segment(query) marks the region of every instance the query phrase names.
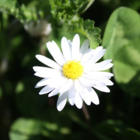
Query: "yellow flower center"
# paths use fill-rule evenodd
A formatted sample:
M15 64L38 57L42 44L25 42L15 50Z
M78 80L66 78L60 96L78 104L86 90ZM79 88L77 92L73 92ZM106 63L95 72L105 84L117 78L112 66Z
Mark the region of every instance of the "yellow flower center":
M64 64L63 69L63 74L68 78L72 79L76 79L80 77L83 73L83 66L79 63L82 63L80 61L72 60L73 61L68 61L68 62Z

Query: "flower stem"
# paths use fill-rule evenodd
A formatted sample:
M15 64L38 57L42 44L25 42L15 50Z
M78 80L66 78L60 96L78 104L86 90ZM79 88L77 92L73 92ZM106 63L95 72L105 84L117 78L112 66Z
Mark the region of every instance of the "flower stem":
M82 108L84 115L87 122L88 129L89 133L89 139L93 140L92 139L92 133L90 123L90 115L84 103Z
M90 116L88 111L85 105L84 103L82 109L84 114L87 121L87 123L90 119Z

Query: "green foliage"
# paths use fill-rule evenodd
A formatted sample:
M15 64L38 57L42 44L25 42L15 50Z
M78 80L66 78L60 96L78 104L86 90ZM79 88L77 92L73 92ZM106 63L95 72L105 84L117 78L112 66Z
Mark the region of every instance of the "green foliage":
M85 2L85 4L81 9L81 13L85 12L93 3L95 0L88 0L86 4Z
M16 9L17 1L18 0L0 0L0 11L2 12L6 12L11 13Z
M77 1L63 0L56 1L54 0L50 0L51 8L53 10L51 10L53 17L55 21L53 21L59 25L57 26L63 26L65 30L73 32L79 33L85 36L89 39L90 43L90 45L93 49L100 45L98 44L101 43L100 34L100 29L95 27L94 26L94 22L90 20L88 20L84 21L83 19L78 16L79 14L87 9L87 7L89 7L93 1L85 0L87 1L83 1L75 0ZM62 4L63 2L63 6Z
M25 17L24 16L17 1L18 0L0 0L0 11L2 12L6 12L6 13L14 15L15 17L22 21Z
M69 127L61 125L56 122L50 122L36 119L22 118L18 118L14 123L11 128L10 135L10 140L40 140L44 137L47 137L53 139L62 139L62 136L67 134L67 135L71 133Z
M29 137L35 137L33 138L37 137L36 139L38 138L37 135L39 135L41 132L41 122L37 120L33 119L30 119L20 118L12 125L11 130L10 136L11 140L15 140L18 139L22 140L27 139L27 140L31 138Z
M101 43L100 34L100 29L95 27L94 26L94 22L90 20L86 20L84 21L81 19L75 22L73 20L70 25L69 23L68 29L69 31L73 31L81 34L87 37L90 42L90 46L94 49L98 46L99 46L100 41Z
M94 27L94 22L89 20L84 21L82 18L79 18L79 14L82 13L87 10L94 1L95 0L83 0L81 1L77 0L73 1L69 0L50 0L51 9L52 17L54 19L50 20L53 24L53 26L59 28L59 26L61 26L68 31L70 31L80 33L88 38L90 42L90 44L92 48L96 48L101 42L100 35L100 29ZM49 12L50 8L48 2L41 1L33 1L27 6L26 6L23 4L20 6L16 0L12 1L10 1L11 3L10 5L9 0L2 0L0 3L0 9L2 12L6 12L13 15L17 18L23 23L38 19L38 15L43 18L46 14L49 18L50 14ZM48 8L48 11L46 11L44 7L45 5L47 10Z
M106 28L103 40L103 46L108 49L105 55L105 59L112 59L114 64L113 70L115 77L116 82L128 93L134 96L139 96L140 98L140 87L139 89L140 83L140 46L139 48L140 40L140 17L138 13L131 9L122 7L114 11L109 20Z
M50 0L51 9L51 13L52 13L54 19L58 21L56 22L61 22L58 24L64 24L62 23L67 22L73 18L74 18L75 15L79 14L87 9L94 1L95 0L81 0L83 1L77 0L74 1L70 0Z
M17 0L0 0L0 10L1 12L5 12L14 16L18 19L23 23L38 19L38 16L43 17L47 14L49 14L50 6L48 6L48 1L32 1L28 4L30 5L25 6L25 4L20 5Z

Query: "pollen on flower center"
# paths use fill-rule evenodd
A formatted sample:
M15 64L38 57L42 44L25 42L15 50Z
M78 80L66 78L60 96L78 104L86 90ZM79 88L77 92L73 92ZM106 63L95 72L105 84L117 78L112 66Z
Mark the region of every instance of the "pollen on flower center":
M72 60L73 61L69 61L63 65L63 74L68 78L72 79L76 79L80 77L81 75L82 77L83 71L83 66L79 63L82 63L80 61Z

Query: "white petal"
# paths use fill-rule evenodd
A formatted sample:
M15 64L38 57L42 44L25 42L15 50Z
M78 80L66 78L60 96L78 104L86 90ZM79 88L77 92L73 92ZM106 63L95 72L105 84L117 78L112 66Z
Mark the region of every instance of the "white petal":
M75 98L70 98L68 99L71 106L73 106L75 102Z
M82 57L83 56L82 53L79 52L77 55L77 56L76 60L79 61L80 61L80 60Z
M33 69L35 72L44 72L49 73L56 72L60 73L61 72L62 74L61 70L58 70L46 67L36 66L34 66ZM62 69L62 68L61 67L61 69Z
M110 86L114 84L111 80L100 80L105 83L105 84Z
M80 39L78 34L76 34L73 39L72 46L72 58L73 60L77 60L77 54L79 54L80 43Z
M50 71L43 71L37 72L33 75L43 78L46 78L57 77L62 75L62 72L58 71L54 71L52 70Z
M67 79L66 78L64 79L63 80L59 82L59 81L55 83L50 84L52 85L49 84L50 87L52 87L56 86L56 89L51 92L48 96L49 97L51 97L59 93L60 88L67 82Z
M104 47L101 46L97 47L94 51L94 55L97 55L103 48Z
M72 61L72 41L70 40L68 40L69 47L70 47L71 59Z
M75 102L75 98L76 92L74 85L74 83L69 90L68 93L68 98L70 105L72 105L73 106Z
M80 77L79 80L81 84L85 86L90 87L94 84L91 83L88 83L88 81L86 81L85 77Z
M44 89L43 87L39 93L41 95L48 93L54 89L54 88L47 86L44 87Z
M106 86L102 87L97 86L93 86L94 88L100 91L108 93L110 92L110 89L107 87Z
M86 39L81 46L80 51L83 55L88 49L89 45L89 41Z
M34 66L33 69L35 72L44 71L52 71L53 70L54 72L54 69L49 68L45 67L38 66Z
M99 51L97 55L96 54L92 61L92 63L98 62L97 61L101 58L102 58L106 51L106 49L102 49L104 50Z
M94 75L87 73L89 74L84 74L82 75L88 79L92 80L96 82L98 80L104 80L112 78L110 77L112 76L104 75Z
M95 49L93 49L89 48L86 53L85 52L81 60L83 64L88 65L86 64L90 62L91 65L89 66L92 66L94 64L89 61L93 59L91 58L93 58L104 48L101 46L99 47L98 47Z
M79 80L76 79L74 82L74 84L76 91L82 94L84 91L84 89L82 85L79 81Z
M61 86L65 84L68 80L68 79L62 76L63 77L57 78L55 78L55 80L50 81L48 85L51 87L55 87L56 88Z
M77 56L77 61L80 61L83 56L87 51L89 46L89 41L87 40L85 40L82 45L80 49L79 55L78 53Z
M66 92L62 94L61 94L58 99L57 102L57 107L58 111L61 111L64 107L66 104L67 98L68 94L67 96L68 93Z
M73 106L75 102L76 90L73 84L72 86L68 92L68 98L70 105L72 105Z
M78 109L81 109L83 104L82 98L80 96L78 92L77 91L75 98L75 104Z
M36 58L40 61L46 65L55 69L60 70L62 69L57 63L50 59L42 55L36 55Z
M88 61L93 55L93 51L90 47L85 54L83 56L80 61L81 61L82 64L86 64L87 61L88 63Z
M93 64L99 60L105 53L106 50L104 49L102 50L90 59L86 64L87 68L89 65L90 67L92 63Z
M99 104L99 99L95 91L91 88L87 88L88 91L90 95L91 99L92 102L97 105Z
M75 96L76 90L74 86L74 83L69 90L68 93L68 98L74 98Z
M58 87L52 91L48 96L49 97L51 97L57 95L59 92L60 87Z
M64 36L61 41L61 45L63 54L66 61L71 60L72 60L71 56L71 52L69 44L66 38Z
M111 63L111 65L112 67L112 63L109 62L113 61L110 59L108 60L107 60L97 63L93 64L91 68L90 67L89 71L100 70L105 69L103 68L107 66L108 68L108 64L110 66Z
M62 76L58 76L58 77L49 78L45 78L41 80L36 84L35 88L36 88L50 84L48 85L52 85L54 86L50 86L55 88L56 86L57 88L58 83L63 82L64 79L66 81L68 79Z
M82 84L83 85L89 87L96 86L100 86L98 87L103 86L104 86L106 85L102 82L95 80L87 78L83 76L84 77L80 77L79 80Z
M87 72L86 74L90 75L92 77L93 76L94 77L107 76L112 77L114 75L112 73L108 72L100 72L94 71L96 72Z
M70 40L68 40L69 45L71 52L72 50L72 41Z
M93 87L94 85L97 86L104 86L106 85L102 82L98 80L98 77L95 81L95 79L92 79L92 77L88 77L88 79L85 74L83 76L85 79L84 78L85 82L86 82L90 84L92 84Z
M35 88L38 88L42 86L48 85L49 81L49 80L53 80L51 79L46 78L41 80L36 84Z
M69 90L73 84L73 83L72 79L68 79L68 81L60 88L59 92L62 93L63 93Z
M81 96L87 105L90 105L91 103L91 97L88 90L87 89L86 87L84 90L84 92L85 93L81 94Z
M107 65L97 69L95 70L105 70L110 69L113 65L114 64L111 63L107 64Z
M54 59L59 65L63 66L63 65L65 62L64 58L59 48L55 42L53 40L51 44L51 42L47 43L47 47L50 53Z

